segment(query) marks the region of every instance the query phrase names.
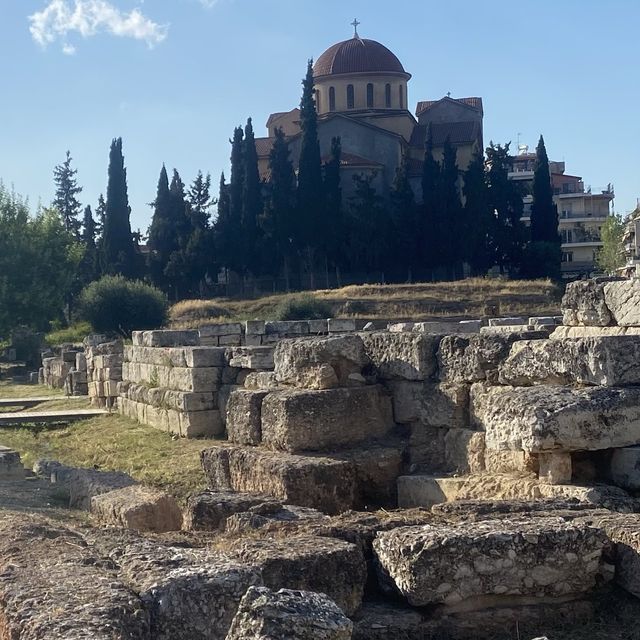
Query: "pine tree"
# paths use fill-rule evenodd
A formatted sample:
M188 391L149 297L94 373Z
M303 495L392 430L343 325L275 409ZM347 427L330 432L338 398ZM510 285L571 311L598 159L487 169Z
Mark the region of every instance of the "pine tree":
M440 266L444 267L448 276L454 278L460 275L461 270L462 246L461 230L462 207L458 183L459 175L456 150L447 137L444 144L439 185L439 199L440 205L437 209L436 226L439 232L438 238L441 249Z
M268 186L269 194L261 224L264 233L263 254L264 263L269 271L276 277L282 269L285 280L285 286L288 292L291 286L290 279L292 263L295 249L293 243L295 232L295 175L290 155L289 145L282 130L278 128L275 132L275 139L269 157L269 166L271 178Z
M418 261L425 268L432 270L443 261L439 238L441 230L438 226L438 216L440 204L439 200L440 184L440 165L435 159L433 153L433 143L431 130L429 126L427 134L422 177L422 193L423 199L421 217L418 227L418 235L420 242Z
M314 270L316 263L318 243L322 231L323 197L322 172L314 89L313 64L311 59L308 64L306 77L303 81L303 92L300 108L300 124L302 132L298 173L297 207L300 224L300 244L310 279L311 289L315 288Z
M80 214L82 210L82 206L77 197L83 190L77 183L77 169L71 169L72 158L69 150L67 151L65 160L54 168L54 180L56 187L56 191L54 200L52 204L59 212L63 220L66 229L74 234L75 238L80 240L80 231L81 227Z
M340 137L333 137L331 143L331 153L330 160L324 166L324 185L325 213L323 250L326 262L327 281L326 285L329 289L329 279L328 272L330 263L335 268L337 283L340 287L340 269L344 262L344 245L345 223L343 213L341 179L341 159L342 153Z
M491 242L494 233L492 228L495 220L489 205L489 197L483 153L478 150L474 155L465 173L463 192L465 199L463 215L463 228L462 232L463 244L467 249L465 257L470 266L473 275L484 275L494 264Z
M257 153L251 117L249 118L245 128L243 161L244 159L244 182L242 194L242 216L241 220L244 264L244 272L250 273L254 276L260 275L259 229L258 222L263 209L263 205Z
M84 251L82 260L79 269L79 276L83 284L86 285L99 277L99 264L96 240L96 227L91 208L88 204L84 210L82 234L81 239Z
M401 164L397 169L390 196L391 214L393 225L393 247L397 260L398 265L402 267L407 281L411 283L416 262L419 240L416 233L417 221L417 213L414 193L409 180L408 154L404 154Z
M119 274L130 278L137 277L137 258L131 231L130 218L131 211L128 203L127 182L127 177L122 150L122 138L117 138L112 141L110 152L108 175L108 181L102 247L106 272L110 274Z
M192 218L192 222L195 227L204 229L208 227L210 218L210 209L212 205L212 198L210 193L211 183L211 175L207 173L206 178L200 170L188 191L188 201L190 208Z

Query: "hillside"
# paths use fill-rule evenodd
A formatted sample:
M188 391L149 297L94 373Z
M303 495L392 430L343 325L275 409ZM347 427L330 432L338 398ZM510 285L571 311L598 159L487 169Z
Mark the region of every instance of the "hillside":
M188 300L177 303L170 311L170 325L174 328L194 328L213 321L227 321L253 319L280 319L279 307L289 299L303 295L311 295L318 300L325 302L331 317L347 317L398 320L426 320L442 318L459 319L480 317L484 315L543 315L559 313L561 289L549 280L525 281L474 278L460 281L398 285L368 285L350 286L339 289L314 291L310 294L284 294L246 299L236 299Z

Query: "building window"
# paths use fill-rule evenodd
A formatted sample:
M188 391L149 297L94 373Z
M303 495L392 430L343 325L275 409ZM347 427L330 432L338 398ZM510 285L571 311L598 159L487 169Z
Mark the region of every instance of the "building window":
M399 85L399 101L400 109L404 109L404 89L403 85Z
M561 262L566 263L573 262L573 252L562 252Z
M315 99L317 113L321 111L321 109L320 92L316 89L314 93L315 93Z
M561 231L561 235L562 243L570 243L573 241L573 237L572 230L570 229L562 229Z
M351 84L347 86L347 108L349 109L353 109L355 105L354 88L355 87Z
M329 110L332 112L336 110L336 102L335 89L333 86L329 88Z
M391 84L386 84L385 89L385 102L386 108L391 108Z
M371 108L370 109L374 107L374 86L372 83L368 83L367 86L367 108Z

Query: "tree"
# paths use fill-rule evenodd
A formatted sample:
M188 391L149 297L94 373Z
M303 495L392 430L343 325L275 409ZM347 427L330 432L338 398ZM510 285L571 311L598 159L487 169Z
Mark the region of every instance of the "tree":
M318 241L321 236L323 223L322 216L324 208L321 159L318 135L317 115L314 92L313 62L309 59L306 76L303 82L303 92L300 107L300 124L302 132L298 173L297 203L299 222L300 243L306 267L309 273L311 288L315 288L314 270L317 257Z
M263 259L268 271L275 276L282 270L285 280L285 288L290 291L290 281L291 265L294 254L293 240L295 233L295 176L288 143L282 129L275 129L275 138L269 158L270 181L268 185L268 196L261 224L264 236L263 251Z
M242 213L241 222L242 236L243 273L248 272L255 276L259 275L260 270L259 233L258 221L263 209L263 205L257 153L251 117L249 118L244 132L244 151L243 155L244 167L244 181L242 193Z
M490 210L494 212L495 222L492 226L493 232L491 242L495 250L495 259L502 272L508 270L513 276L517 273L522 264L526 233L524 226L521 220L523 209L522 195L518 186L514 181L509 180L508 174L512 166L512 162L509 152L510 143L503 146L491 143L486 151L488 168L487 175Z
M81 226L80 217L82 207L77 197L83 190L77 183L77 169L71 169L72 158L69 150L67 151L65 160L54 168L54 180L56 187L55 197L52 205L58 210L64 222L66 229L72 233L78 240L80 237L80 230Z
M213 240L215 253L220 263L228 270L237 270L238 258L239 249L238 251L240 228L239 220L234 217L234 212L231 205L231 190L230 185L226 183L224 174L222 172L219 185L219 193L217 205L217 216L213 226Z
M190 293L198 293L203 296L205 278L208 272L215 273L215 255L212 251L213 245L212 231L210 227L210 209L212 205L212 200L210 192L211 182L210 173L205 178L200 170L188 191L187 201L191 219L192 232L185 250L185 256L189 277Z
M342 153L340 137L333 137L331 143L331 155L329 161L324 166L324 179L323 186L324 192L325 218L323 238L323 250L326 262L326 285L329 289L329 263L335 268L338 287L340 284L340 268L344 262L344 243L345 225L342 202L341 173L341 159Z
M431 128L429 125L427 133L424 162L421 182L422 186L423 201L421 211L421 218L418 225L418 235L420 242L418 261L424 268L431 269L442 262L442 254L439 240L440 230L438 223L440 180L440 165L435 159L433 153L433 144Z
M210 191L211 185L211 175L207 173L206 178L200 170L190 187L187 195L193 226L199 228L207 228L209 225L210 215L210 211L212 204L212 199Z
M408 282L412 281L414 268L417 262L418 246L419 241L416 233L417 225L417 212L414 194L409 179L408 157L406 152L396 172L395 178L390 195L391 217L393 228L393 247L398 265L404 270Z
M169 287L166 277L165 270L172 253L178 249L178 240L177 233L172 216L172 198L170 193L168 175L164 163L160 172L155 199L152 204L154 211L151 224L148 233L148 245L151 250L149 257L149 271L151 279L154 285L167 292Z
M91 208L88 204L84 210L82 234L81 239L84 251L79 270L79 277L83 285L90 283L99 276L100 268L96 240L96 227Z
M454 278L461 274L462 251L465 245L465 240L462 234L463 230L461 225L462 213L462 207L458 183L459 175L457 164L457 153L448 136L444 143L438 194L439 205L437 209L436 225L438 242L440 247L440 266L444 267L446 274L450 277Z
M625 258L623 241L625 232L625 225L620 215L613 214L607 218L601 229L601 238L603 245L598 252L596 259L597 266L608 274L614 275L618 269L625 265Z
M465 199L463 214L463 235L465 239L466 253L466 259L470 266L473 275L484 275L494 265L493 248L491 244L491 239L494 235L493 225L496 221L489 204L489 197L484 158L482 152L478 150L474 155L465 173L463 192Z
M102 244L102 248L104 259L105 271L110 274L120 274L126 277L135 277L137 269L137 263L134 243L131 232L130 217L131 212L128 201L127 182L127 176L122 149L122 138L117 138L112 141L110 152L107 193Z

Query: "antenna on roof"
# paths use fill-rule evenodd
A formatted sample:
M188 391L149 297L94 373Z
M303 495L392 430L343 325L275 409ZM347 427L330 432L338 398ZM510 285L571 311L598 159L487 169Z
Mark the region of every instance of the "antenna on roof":
M361 23L356 19L358 18L354 18L354 20L351 24L354 28L354 38L359 38L359 34L358 33L357 28Z

